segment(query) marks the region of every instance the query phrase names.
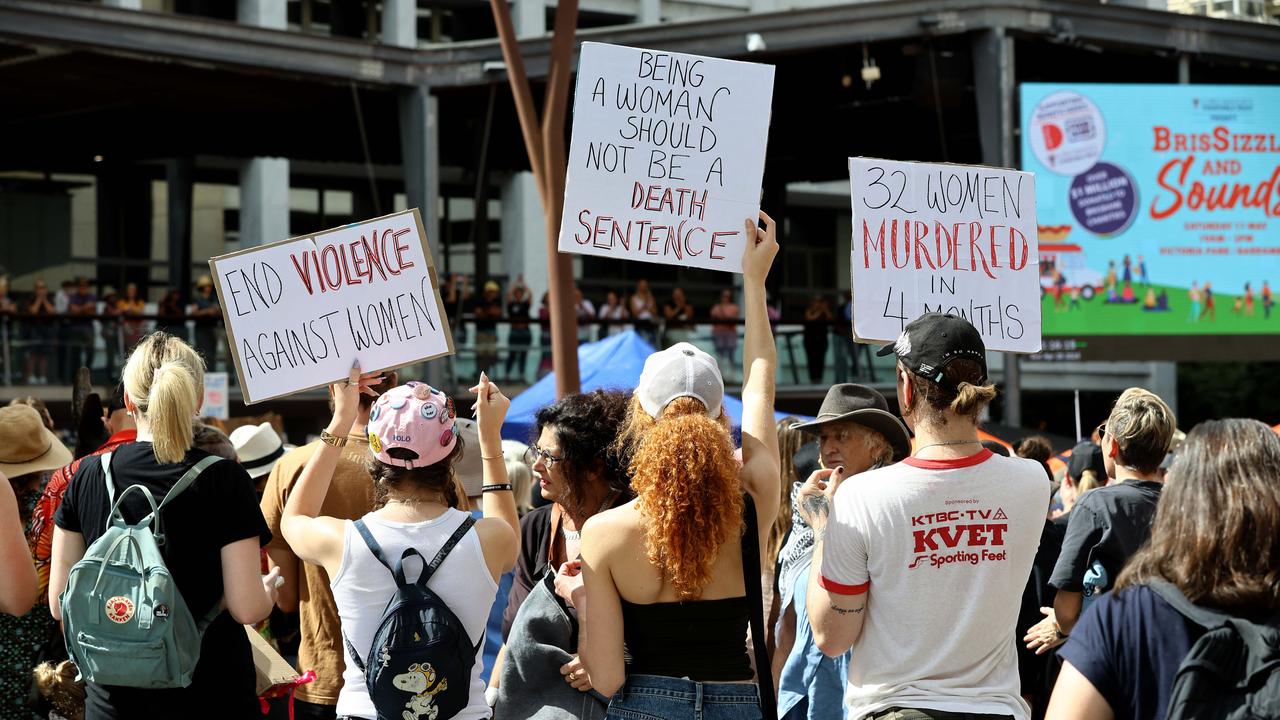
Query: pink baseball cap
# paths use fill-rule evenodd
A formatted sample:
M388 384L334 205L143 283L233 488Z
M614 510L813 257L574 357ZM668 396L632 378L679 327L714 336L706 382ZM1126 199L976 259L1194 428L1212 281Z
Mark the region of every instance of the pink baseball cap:
M372 406L367 429L370 449L378 460L387 464L411 469L430 466L446 458L458 443L454 428L456 413L452 399L426 384L415 381L410 381L383 393ZM394 448L404 448L416 454L413 459L403 459L390 456L389 451Z

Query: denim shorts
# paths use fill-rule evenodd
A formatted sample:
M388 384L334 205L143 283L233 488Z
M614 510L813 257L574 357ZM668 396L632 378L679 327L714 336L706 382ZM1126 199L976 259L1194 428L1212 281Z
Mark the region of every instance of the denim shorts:
M752 683L704 683L678 678L648 675L630 675L621 689L613 697L609 705L606 717L613 720L760 720L761 716L757 686Z

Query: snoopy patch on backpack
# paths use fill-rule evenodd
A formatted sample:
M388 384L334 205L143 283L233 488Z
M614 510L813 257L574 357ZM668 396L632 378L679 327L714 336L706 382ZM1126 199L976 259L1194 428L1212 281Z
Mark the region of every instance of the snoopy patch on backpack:
M434 696L448 688L447 678L439 678L438 683L434 668L428 663L420 664L414 663L409 666L408 672L394 676L393 683L396 688L414 694L407 702L402 716L404 720L418 720L424 716L429 720L435 720L439 710L434 703Z

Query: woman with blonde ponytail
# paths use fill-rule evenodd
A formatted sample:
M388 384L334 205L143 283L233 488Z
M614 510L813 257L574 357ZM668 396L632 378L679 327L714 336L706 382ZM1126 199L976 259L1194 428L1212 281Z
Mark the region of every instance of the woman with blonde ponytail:
M764 282L778 249L773 221L762 212L763 230L747 219L743 261L746 322L743 383L742 464L736 462L728 420L722 406L724 384L714 358L683 342L648 358L619 443L629 454L635 501L593 516L582 529L582 572L585 583L570 592L581 622L579 649L591 686L612 699L608 717L705 718L709 720L745 720L763 717L746 642L750 613L746 583L758 583L757 577L743 578L743 543L757 552L766 544L779 503L779 457L773 410L776 353L766 310ZM756 537L743 538L749 505L754 507ZM632 661L624 666L624 639ZM565 566L561 574L576 573L576 566Z
M191 485L171 498L160 512L164 542L161 549L174 582L193 618L200 619L223 607L203 634L199 660L189 687L163 690L86 684L85 718L182 717L259 718L253 658L243 626L265 619L275 601L277 572L261 576L260 547L270 539L249 475L235 462L220 460L205 468ZM83 557L87 548L105 532L112 502L129 487L142 484L159 502L188 470L209 454L193 447L193 422L202 404L204 363L185 342L159 331L139 342L124 368L124 406L137 423L137 442L122 445L107 455L86 457L69 484L55 518L48 603L55 618L62 620L59 599L72 566ZM127 523L139 523L152 509L140 492L122 498L121 513ZM110 463L112 490L109 494L103 459ZM166 618L158 606L155 617Z

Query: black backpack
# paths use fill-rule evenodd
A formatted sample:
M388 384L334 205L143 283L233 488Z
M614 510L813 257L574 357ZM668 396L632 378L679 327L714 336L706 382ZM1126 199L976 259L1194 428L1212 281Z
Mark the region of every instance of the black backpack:
M398 587L383 612L365 659L360 656L344 632L343 637L348 651L356 665L365 675L368 692L377 712L377 720L449 720L468 706L472 671L480 646L471 642L463 624L438 595L428 587L428 581L456 545L476 523L468 515L430 563L413 548L406 549L393 568L363 521L358 519L354 525L374 556L392 572ZM407 582L404 572L404 561L412 555L425 564L416 582Z
M1280 624L1276 616L1262 625L1194 605L1173 585L1163 580L1153 580L1148 585L1184 617L1206 630L1192 646L1178 669L1171 689L1166 716L1168 720L1250 720L1280 717Z

